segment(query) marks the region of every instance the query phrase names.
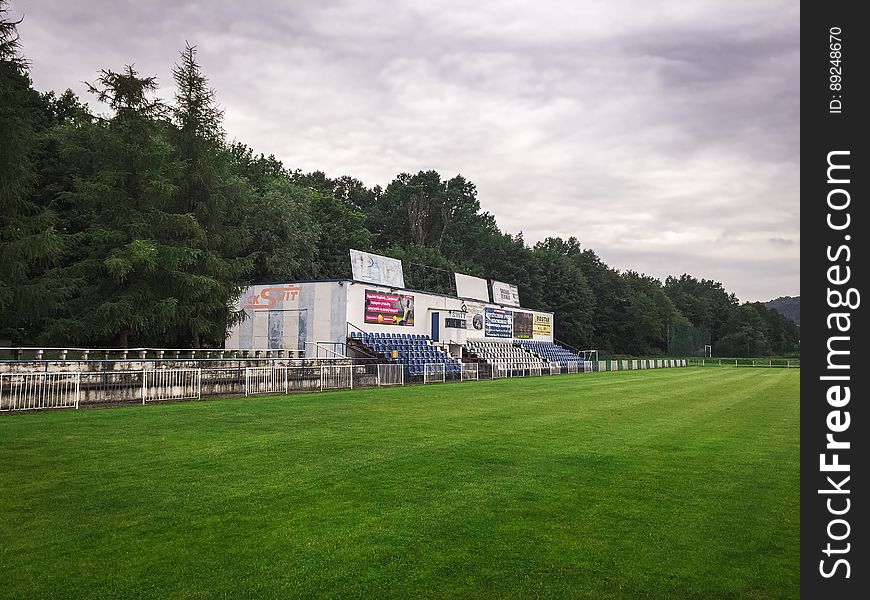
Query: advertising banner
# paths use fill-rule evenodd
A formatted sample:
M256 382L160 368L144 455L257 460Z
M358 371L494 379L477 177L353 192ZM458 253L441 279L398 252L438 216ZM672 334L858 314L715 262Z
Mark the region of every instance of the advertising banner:
M550 338L552 335L552 315L541 313L534 313L534 338Z
M352 270L352 276L354 280L375 284L379 284L391 287L404 288L403 268L400 260L351 249L350 255Z
M485 310L485 334L487 337L508 338L512 338L512 311L487 307Z
M393 294L370 290L365 290L365 310L364 319L365 323L385 325L414 326L414 295L400 294Z
M514 306L520 306L520 303L517 286L512 284L508 284L492 280L492 300L494 303Z
M483 305L475 303L466 303L467 313L466 317L468 328L470 331L469 335L473 337L472 333L483 337L484 333L484 309Z
M455 273L456 289L458 298L472 298L489 302L489 292L486 280L471 276L464 275L459 273Z
M513 311L513 337L519 339L532 339L533 331L533 313L527 312Z

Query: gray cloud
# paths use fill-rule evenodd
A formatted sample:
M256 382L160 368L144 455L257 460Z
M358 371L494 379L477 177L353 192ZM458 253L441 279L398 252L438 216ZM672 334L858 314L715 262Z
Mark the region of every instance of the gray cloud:
M84 96L81 80L93 80L99 67L116 68L133 61L142 73L157 74L169 96L170 70L186 40L199 45L200 59L226 111L228 134L297 168L355 175L370 185L388 183L398 172L433 168L449 176L460 172L477 184L483 207L495 215L500 226L533 242L549 235L575 235L612 265L660 276L685 272L719 280L745 300L799 294L799 11L792 2L508 2L278 2L150 2L19 0L12 7L27 17L19 29L36 85L44 89L72 88Z

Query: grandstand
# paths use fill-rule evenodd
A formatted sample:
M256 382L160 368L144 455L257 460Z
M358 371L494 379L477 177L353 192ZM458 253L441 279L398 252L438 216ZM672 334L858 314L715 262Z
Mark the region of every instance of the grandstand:
M554 313L521 307L516 286L493 281L490 290L486 280L457 274L456 296L405 288L400 261L356 252L353 279L266 283L249 286L242 294L236 309L245 317L231 329L223 349L181 349L9 348L13 360L0 361L0 411L61 408L131 402L142 403L233 394L248 395L361 387L562 374L685 365L685 361L596 361L592 351L573 352L554 340Z
M461 369L460 362L447 354L442 349L432 346L428 336L415 334L351 332L348 341L348 348L366 357L372 357L381 359L385 362L403 365L407 373L412 376L423 375L426 364L443 364L447 373L459 373Z
M447 371L458 372L463 361L482 362L490 366L546 367L551 363L582 362L581 357L554 343L554 316L552 312L521 307L517 286L494 281L489 286L487 280L456 274L456 296L405 288L401 261L362 252L351 251L353 279L265 283L251 286L242 293L237 309L245 317L229 331L228 347L302 358L320 358L324 356L336 358L370 358L404 365L410 375L419 374L426 363L444 364Z

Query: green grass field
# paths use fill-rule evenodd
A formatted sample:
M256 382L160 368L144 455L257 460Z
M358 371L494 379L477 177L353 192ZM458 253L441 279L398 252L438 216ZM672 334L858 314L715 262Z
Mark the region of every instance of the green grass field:
M799 593L799 370L690 368L576 375L195 402L112 409L2 415L0 425L0 597L19 598L689 598L797 598Z

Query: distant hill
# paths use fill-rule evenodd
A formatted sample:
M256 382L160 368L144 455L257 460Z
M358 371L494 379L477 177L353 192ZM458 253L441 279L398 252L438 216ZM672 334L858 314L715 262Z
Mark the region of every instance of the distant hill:
M798 325L800 325L800 296L795 297L785 296L766 302L765 306L778 312Z

